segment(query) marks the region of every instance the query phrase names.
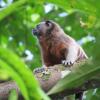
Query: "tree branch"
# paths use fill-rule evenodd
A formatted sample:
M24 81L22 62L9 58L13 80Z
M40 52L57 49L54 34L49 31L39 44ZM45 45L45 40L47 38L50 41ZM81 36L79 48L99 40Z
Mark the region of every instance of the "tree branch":
M73 69L78 67L80 64L84 64L84 62L80 63L77 63L71 67L67 68L69 67L65 68L64 66L60 65L50 66L52 67L47 68L43 68L41 69L43 70L39 69L32 73L36 74L35 75L40 84L40 85L45 92L48 92L59 80L67 74L69 74L72 70L73 72ZM54 94L50 95L51 98L55 98L60 97L58 98L62 97L61 98L68 95L75 94L75 93L85 91L89 89L92 89L100 87L100 80L96 79L92 79L90 80L85 82L80 86L75 88L69 89L67 89L61 92ZM9 94L9 93L12 89L16 89L16 90L19 95L19 91L20 92L18 87L15 82L11 81L9 82L5 82L0 84L0 99L3 98L7 98Z

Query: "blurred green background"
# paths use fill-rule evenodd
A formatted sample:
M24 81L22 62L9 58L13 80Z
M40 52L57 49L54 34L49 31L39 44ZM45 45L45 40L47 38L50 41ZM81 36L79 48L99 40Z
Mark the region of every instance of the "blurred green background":
M100 0L51 0L0 0L0 48L10 49L8 51L12 52L17 55L20 60L22 60L23 63L28 66L29 70L33 70L34 68L42 66L41 56L38 42L36 38L32 35L32 28L33 28L40 22L44 20L52 20L58 23L64 30L66 34L68 34L74 38L84 49L89 57L95 61L96 61L96 64L100 64L99 62L100 60L100 47L99 49L100 43ZM5 71L3 71L7 68L1 68L0 71L0 80L9 80L10 78L9 74ZM0 50L4 52L2 54L0 53L0 59L6 59L1 56L1 55L6 54L7 54L5 50ZM10 58L10 55L8 55L7 59L11 59L14 64L14 60ZM20 62L18 68L21 69ZM9 61L6 63L9 64ZM15 64L16 66L16 61ZM19 71L18 74L20 73Z

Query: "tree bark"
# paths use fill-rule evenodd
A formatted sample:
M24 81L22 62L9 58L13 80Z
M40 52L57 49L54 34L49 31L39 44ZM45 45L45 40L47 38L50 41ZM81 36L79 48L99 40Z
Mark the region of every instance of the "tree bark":
M80 65L80 63L77 63L71 67L67 68L69 67L66 68L62 65L58 65L52 66L48 68L43 68L41 71L41 69L34 71L33 70L33 74L37 77L36 78L39 82L42 89L46 92L47 92L55 85L56 85L57 82L66 75L70 73L72 70ZM78 92L80 92L88 90L88 89L92 89L100 87L100 80L95 79L91 79L91 80L84 82L81 86L71 89L67 89L61 92L55 94L49 95L51 98L62 98L69 95L74 94ZM8 81L10 82L6 82L0 83L0 99L2 100L6 100L9 94L12 89L16 89L18 95L19 94L20 96L20 91L17 85L14 81ZM81 63L81 64L85 64L83 63L85 62Z

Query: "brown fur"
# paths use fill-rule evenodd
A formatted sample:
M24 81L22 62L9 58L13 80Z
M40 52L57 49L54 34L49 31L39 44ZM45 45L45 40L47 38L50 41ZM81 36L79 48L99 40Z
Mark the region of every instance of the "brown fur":
M52 22L52 26L51 30L49 29L50 34L49 35L45 33L45 36L44 34L38 38L39 40L40 45L41 49L41 51L43 59L43 63L47 66L52 66L56 64L61 64L63 59L64 60L65 60L68 53L68 49L70 45L77 46L79 49L77 56L79 56L77 60L83 59L87 57L86 56L84 52L85 51L82 51L79 47L79 45L73 40L75 39L73 39L64 33L64 32L60 27L59 25L54 22Z

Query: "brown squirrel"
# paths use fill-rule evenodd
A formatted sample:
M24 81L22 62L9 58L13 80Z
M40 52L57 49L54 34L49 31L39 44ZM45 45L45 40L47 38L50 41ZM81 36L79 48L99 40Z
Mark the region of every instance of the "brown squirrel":
M46 67L52 66L56 64L61 64L61 63L65 65L66 66L70 66L75 63L75 62L83 59L87 59L88 58L83 49L79 46L75 40L66 34L64 32L60 26L56 23L54 21L48 20L49 21L44 21L38 24L34 30L33 28L33 34L36 35L39 41L41 49L43 60L44 65L48 66Z
M43 62L46 67L52 66L56 64L61 64L61 63L65 65L66 66L70 66L74 64L76 62L81 60L86 59L88 58L86 54L83 49L82 49L80 45L78 45L76 41L72 38L66 34L64 32L60 26L56 23L54 21L48 20L49 21L44 21L38 24L34 30L33 28L33 34L36 35L39 41L41 49L42 56L43 58ZM82 98L83 92L78 92L80 93L76 93L75 98L75 100L82 100ZM34 70L37 72L40 72L46 69L41 68L39 69Z

